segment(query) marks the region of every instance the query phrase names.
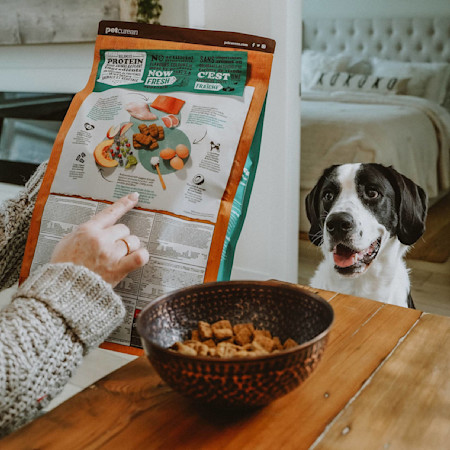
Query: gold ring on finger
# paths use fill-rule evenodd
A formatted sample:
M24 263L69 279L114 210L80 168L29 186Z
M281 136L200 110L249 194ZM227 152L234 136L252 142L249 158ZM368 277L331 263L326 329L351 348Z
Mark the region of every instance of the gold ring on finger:
M131 252L130 247L128 243L125 239L120 239L118 240L123 241L126 246L127 250L127 252L125 256L128 256Z

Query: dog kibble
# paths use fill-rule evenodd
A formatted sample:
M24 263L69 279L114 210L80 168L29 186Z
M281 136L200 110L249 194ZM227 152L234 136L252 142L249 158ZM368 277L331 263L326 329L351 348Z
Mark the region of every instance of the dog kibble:
M271 335L270 331L266 330L254 330L254 335L255 337L260 336L266 337L270 339L272 339L272 335Z
M232 338L233 336L233 330L231 324L228 320L221 320L211 325L211 328L215 339L221 341L225 339Z
M210 339L213 337L213 333L210 324L206 322L200 321L198 324L198 333L201 339L201 340L205 340Z
M147 149L153 150L158 149L159 145L157 141L163 140L165 136L163 127L153 124L149 125L141 124L138 127L140 133L133 134L133 147L136 149Z
M200 339L199 330L192 330L191 333L191 340L199 341Z
M173 347L173 349L182 354L190 356L195 356L197 355L197 351L193 348L187 345L180 342L176 342Z
M252 345L255 350L264 351L268 353L272 352L274 347L274 343L272 339L268 337L261 334L257 334L254 338L252 342Z
M207 345L207 346L212 348L216 347L216 344L214 340L212 339L208 339L204 341L203 340L203 344Z
M254 357L266 355L288 349L298 345L293 339L288 338L283 345L278 336L272 337L271 331L255 329L252 323L243 323L232 326L229 320L222 320L211 324L204 321L199 321L197 328L191 331L189 339L183 342L176 342L170 349L186 355L195 356L206 356L220 358L247 357Z
M287 341L285 342L283 347L286 349L291 348L297 345L298 345L295 341L289 338L289 339L285 340Z
M249 343L251 342L253 338L254 328L252 324L238 324L233 326L234 338L235 342L240 345L244 345Z

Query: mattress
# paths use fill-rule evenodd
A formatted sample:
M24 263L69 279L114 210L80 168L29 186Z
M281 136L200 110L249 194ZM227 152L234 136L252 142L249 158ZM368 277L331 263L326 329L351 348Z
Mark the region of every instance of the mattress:
M450 168L449 159L450 137L450 114L442 107L425 99L406 95L381 95L365 93L307 91L302 96L301 128L300 227L301 231L307 231L310 226L305 214L304 198L314 186L325 168L331 165L352 162L375 162L391 166L424 188L430 198L434 198L450 188Z

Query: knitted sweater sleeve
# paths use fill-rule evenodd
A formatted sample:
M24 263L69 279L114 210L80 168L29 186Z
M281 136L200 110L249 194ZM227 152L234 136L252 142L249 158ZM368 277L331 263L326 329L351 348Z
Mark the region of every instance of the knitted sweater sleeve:
M11 303L0 312L0 437L7 434L31 420L60 392L81 362L84 354L90 349L102 342L122 321L125 311L120 297L115 294L111 286L94 273L83 267L70 264L48 264L38 269L20 286ZM46 168L45 162L36 171L27 183L24 190L0 207L0 289L12 286L18 279L34 205Z
M123 320L125 310L120 297L115 294L111 286L94 273L81 266L65 263L63 264L48 264L38 269L20 286L10 305L0 312L0 437L7 434L30 421L60 392L82 360L83 355L91 348L102 342Z
M23 190L14 198L6 201L0 207L0 289L8 288L13 285L18 279L28 234L31 219L36 199L47 165L48 164L43 162L29 180Z

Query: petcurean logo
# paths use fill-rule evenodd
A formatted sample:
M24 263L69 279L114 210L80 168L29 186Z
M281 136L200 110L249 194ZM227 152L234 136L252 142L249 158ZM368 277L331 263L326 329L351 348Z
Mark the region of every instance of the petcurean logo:
M109 34L111 33L115 34L132 35L138 35L138 30L132 29L124 29L116 27L110 28L112 27L106 27L105 30L105 34Z

